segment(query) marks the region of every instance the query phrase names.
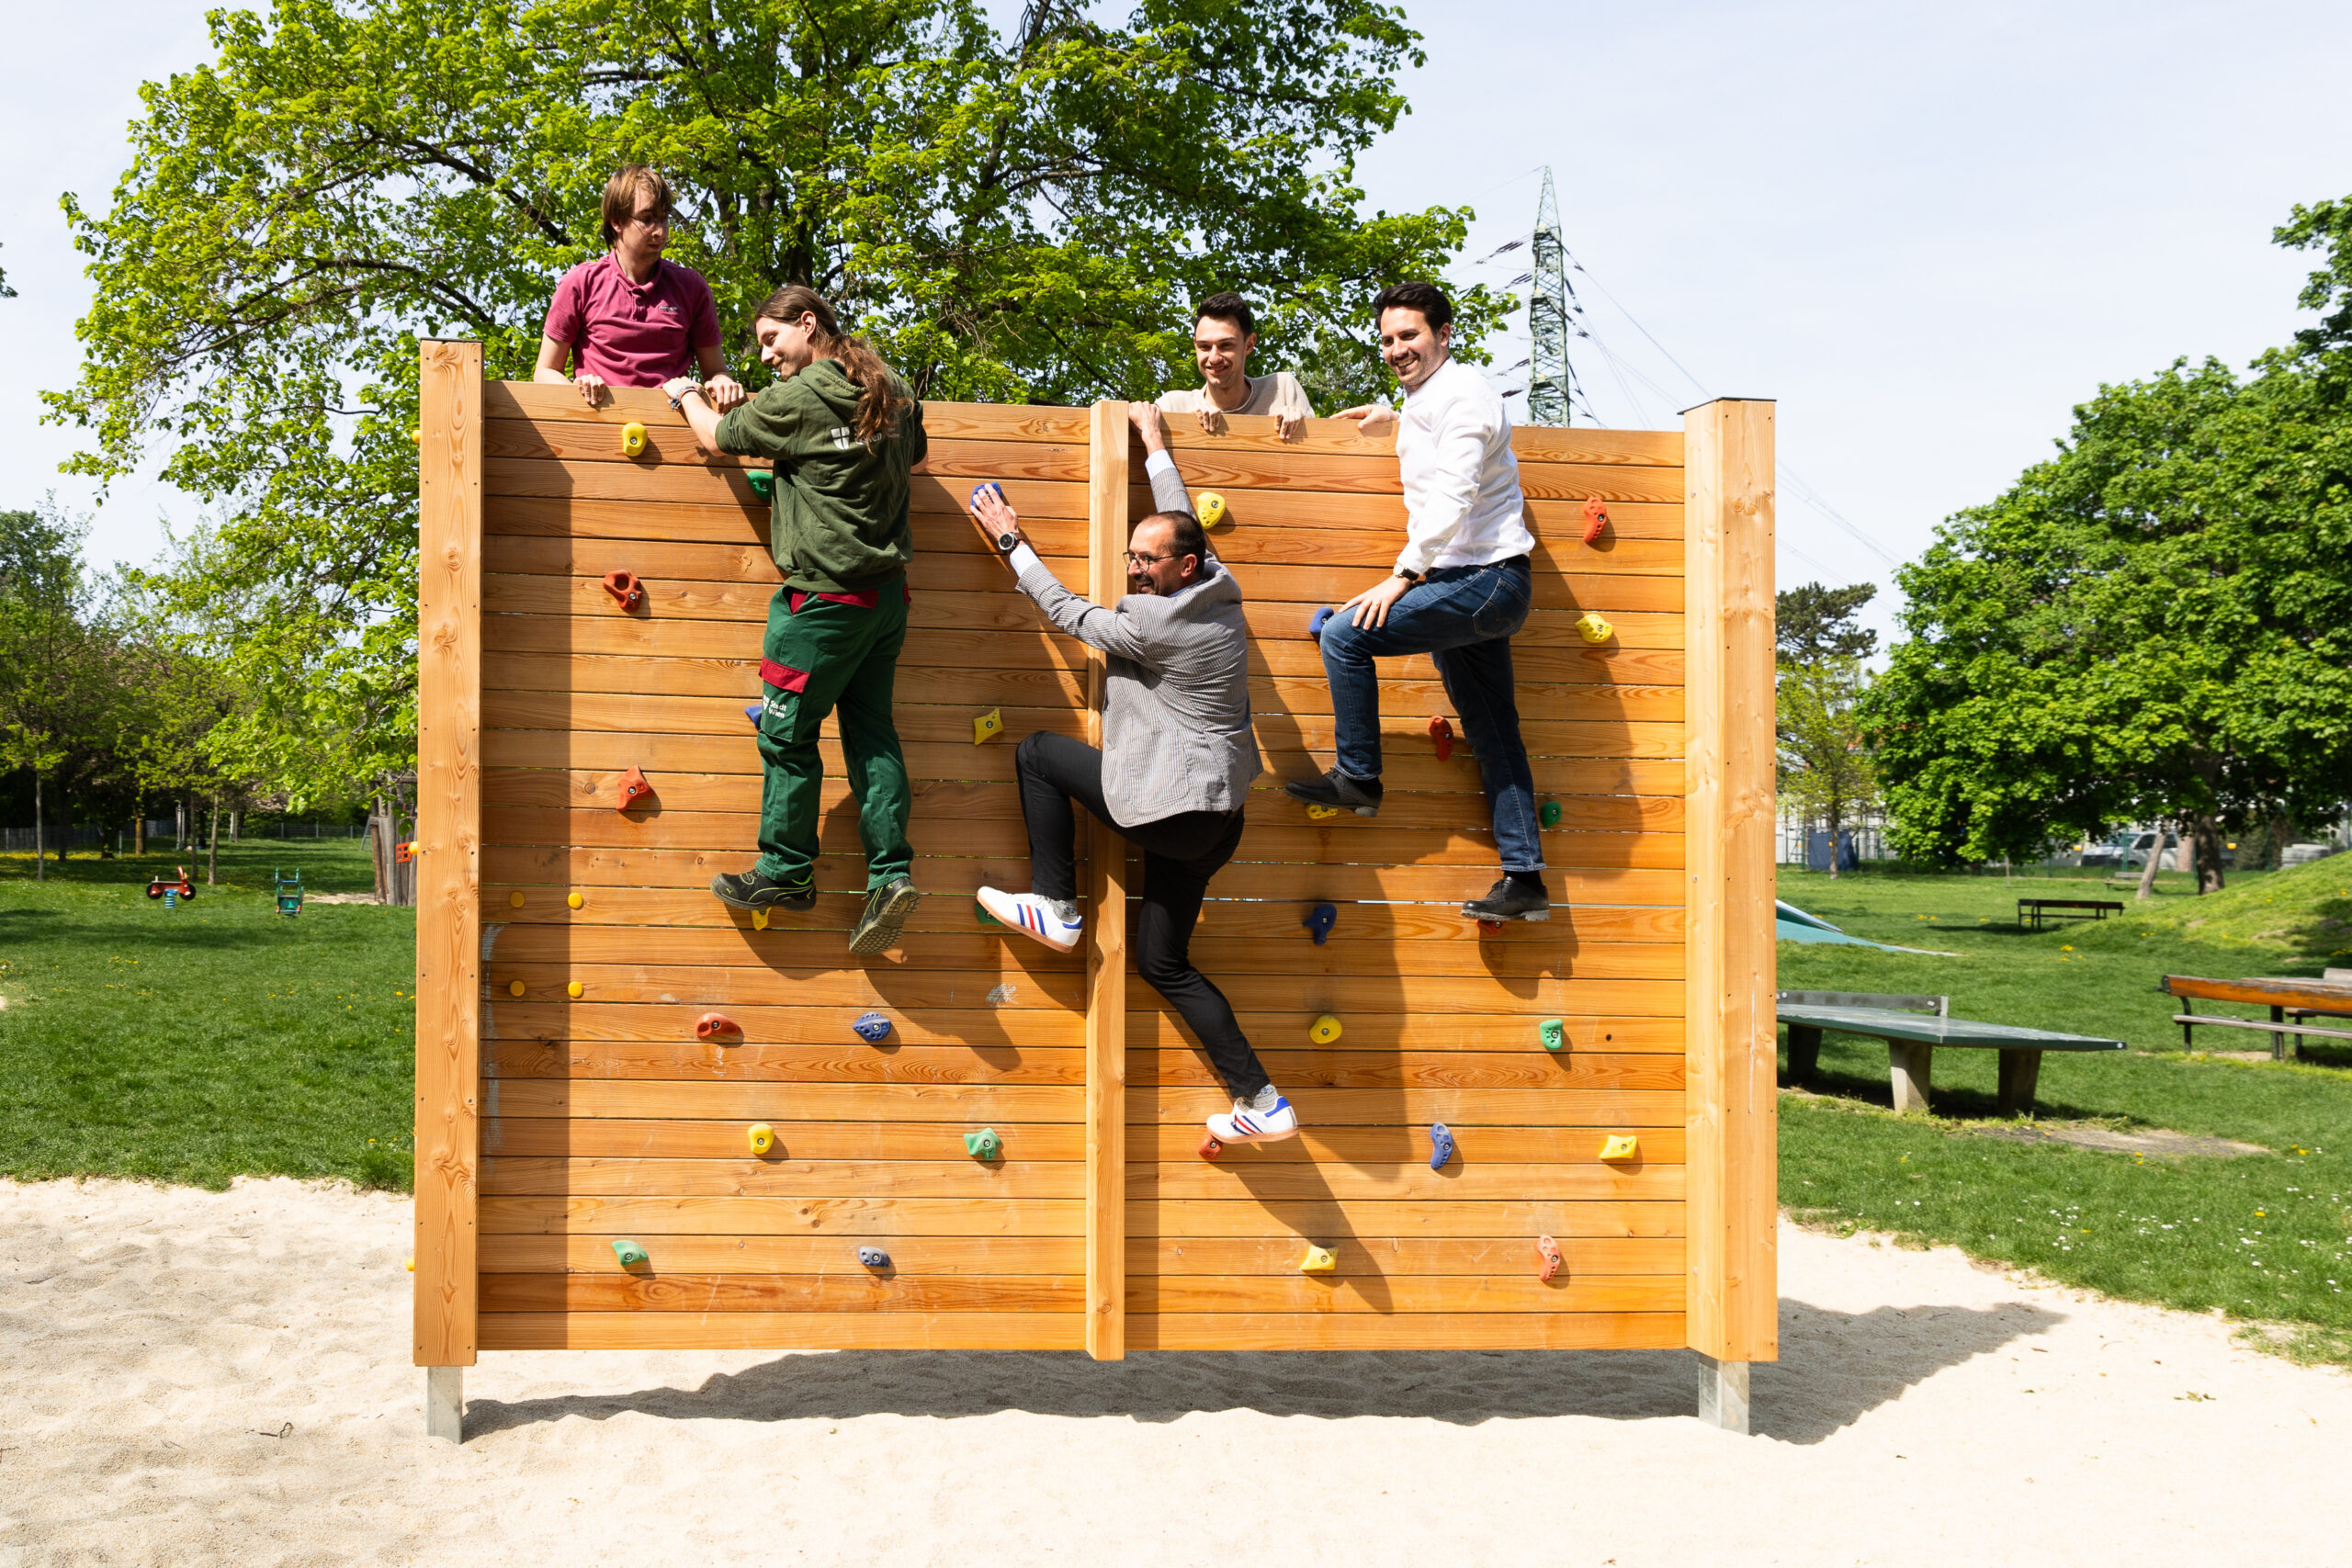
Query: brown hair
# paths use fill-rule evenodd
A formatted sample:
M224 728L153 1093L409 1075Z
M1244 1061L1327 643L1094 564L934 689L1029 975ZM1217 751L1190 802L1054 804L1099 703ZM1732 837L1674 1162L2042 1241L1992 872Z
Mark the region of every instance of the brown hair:
M818 326L810 340L817 357L834 359L862 393L854 420L854 433L867 447L896 434L902 414L911 401L888 366L862 337L843 334L831 307L820 294L803 285L789 285L776 290L757 310L754 317L789 323L813 313Z
M657 202L656 217L666 222L673 214L674 193L664 177L648 166L633 164L623 167L611 176L605 190L602 205L602 230L604 242L609 248L616 243L618 231L635 217L639 195L650 192Z
M1428 282L1413 281L1388 286L1379 292L1373 303L1375 324L1388 309L1408 309L1421 314L1428 327L1433 331L1450 325L1454 320L1453 310L1445 293L1436 286Z

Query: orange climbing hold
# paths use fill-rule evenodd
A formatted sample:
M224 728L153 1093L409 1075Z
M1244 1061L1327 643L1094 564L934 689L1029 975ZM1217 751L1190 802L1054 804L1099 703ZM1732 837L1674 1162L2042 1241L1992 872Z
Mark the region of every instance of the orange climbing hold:
M1583 515L1587 519L1581 541L1588 546L1594 545L1599 541L1610 520L1605 507L1599 497L1591 497L1584 503Z
M1442 716L1432 716L1428 722L1428 732L1434 741L1436 759L1442 762L1450 760L1455 739L1455 733L1450 720Z
M1538 1279L1548 1281L1553 1279L1562 1266L1563 1257L1557 1243L1548 1234L1536 1237L1536 1249L1542 1260Z
M718 1034L739 1034L742 1032L737 1022L716 1011L703 1014L695 1026L695 1033L698 1039L708 1040Z
M1204 1137L1198 1150L1200 1156L1205 1159L1215 1160L1222 1154L1224 1147L1220 1140L1211 1134Z
M605 574L602 585L626 613L635 611L643 604L645 595L641 581L628 570L614 570Z
M652 795L651 787L639 768L632 764L622 776L619 786L618 799L616 807L616 811L627 812L639 801Z

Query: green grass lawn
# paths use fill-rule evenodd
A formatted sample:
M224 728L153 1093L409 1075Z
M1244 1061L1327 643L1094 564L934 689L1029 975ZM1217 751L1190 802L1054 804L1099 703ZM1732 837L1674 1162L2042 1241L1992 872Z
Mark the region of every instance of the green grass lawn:
M366 890L371 876L360 840L223 844L219 888L201 886L194 901L170 911L143 894L149 874L171 872L171 854L129 862L75 858L36 885L29 854L0 858L0 1173L26 1180L83 1174L145 1178L219 1188L241 1173L345 1178L365 1186L406 1190L412 1181L413 911L366 906L310 904L292 919L275 913L272 866L299 867L311 891Z
M2158 1158L1973 1135L1995 1126L1996 1053L1938 1051L1931 1117L1893 1115L1882 1043L1826 1034L1815 1097L1782 1095L1781 1197L1802 1218L1943 1243L2110 1294L2298 1325L2300 1353L2352 1360L2352 1054L2308 1046L2309 1064L2232 1061L2207 1053L2268 1049L2267 1034L2200 1031L2197 1055L2184 1052L2172 1000L2153 991L2159 975L2312 975L2352 947L2352 856L2289 872L2235 877L2225 893L2196 898L2181 878L2165 877L2152 907L2086 881L1939 876L1866 870L1837 879L1782 868L1780 897L1861 938L1954 953L1954 958L1782 942L1778 961L1782 987L1948 994L1954 1015L2124 1039L2131 1052L2045 1055L2037 1100L2040 1120L2124 1130L2163 1128L2257 1144L2271 1152L2244 1158ZM2015 899L2034 896L2121 898L2126 915L2033 934L2015 929Z

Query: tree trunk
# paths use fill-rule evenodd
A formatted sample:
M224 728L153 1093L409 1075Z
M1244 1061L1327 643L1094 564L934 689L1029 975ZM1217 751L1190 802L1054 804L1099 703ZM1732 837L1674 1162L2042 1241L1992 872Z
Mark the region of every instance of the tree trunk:
M1839 877L1840 845L1839 840L1840 817L1834 807L1826 816L1826 831L1829 841L1828 849L1829 876L1833 881Z
M207 872L207 886L217 886L217 867L220 821L220 797L216 795L211 797Z
M232 809L230 814L230 837L232 843L240 840L242 813L242 809Z
M2197 890L2199 895L2221 890L2225 884L2222 860L2222 834L2219 820L2210 813L2192 818L2191 832L2192 851L2197 879Z
M36 882L45 882L46 852L44 840L45 828L40 771L37 768L33 772L36 840Z
M145 803L141 802L135 808L133 829L133 855L143 857L147 852L147 820L144 816Z
M188 809L187 800L183 797L175 797L174 803L175 815L174 841L175 852L185 852Z
M2165 847L2167 834L2164 825L2160 824L2154 831L2154 842L2151 847L2142 874L2135 897L2140 901L2153 898L2153 888Z

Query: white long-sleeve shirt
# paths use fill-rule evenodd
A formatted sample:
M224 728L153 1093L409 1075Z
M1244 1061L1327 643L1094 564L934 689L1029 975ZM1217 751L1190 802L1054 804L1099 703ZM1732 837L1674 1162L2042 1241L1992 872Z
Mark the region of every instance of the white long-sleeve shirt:
M1473 367L1450 356L1403 402L1396 441L1408 521L1408 542L1396 559L1396 570L1422 573L1442 568L1487 565L1532 552L1534 540L1525 525L1518 464L1510 445L1510 420L1501 399Z

